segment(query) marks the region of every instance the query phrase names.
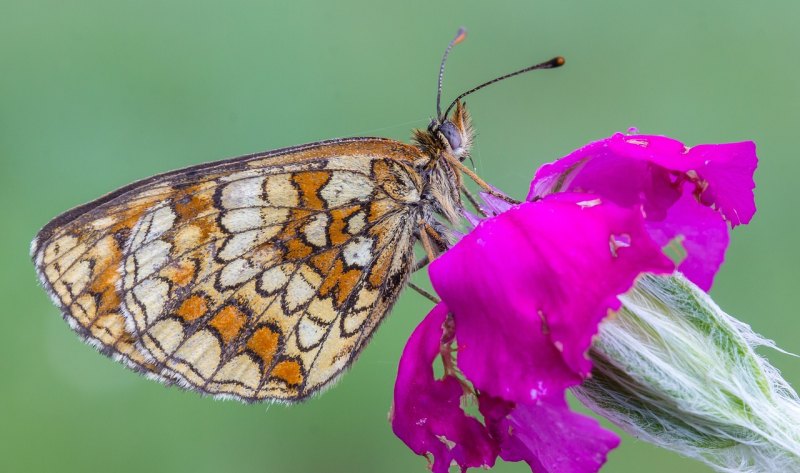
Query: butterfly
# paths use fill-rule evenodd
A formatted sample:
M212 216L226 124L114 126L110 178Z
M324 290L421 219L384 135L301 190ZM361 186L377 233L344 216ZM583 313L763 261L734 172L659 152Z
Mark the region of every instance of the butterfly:
M458 96L443 114L440 105L444 66L451 48L466 36L462 28L446 49L440 66L436 117L425 130L414 130L413 145L385 138L358 137L323 141L194 166L143 179L69 211L50 221L33 239L31 253L40 281L71 327L84 341L147 377L209 395L246 401L300 401L330 385L352 364L397 299L412 272L448 248L447 227L457 224L466 191L461 174L469 176L488 192L496 192L462 163L469 155L473 131L463 97L487 85L534 69L556 68L565 62L559 57L486 82ZM424 248L427 257L415 263L415 244Z

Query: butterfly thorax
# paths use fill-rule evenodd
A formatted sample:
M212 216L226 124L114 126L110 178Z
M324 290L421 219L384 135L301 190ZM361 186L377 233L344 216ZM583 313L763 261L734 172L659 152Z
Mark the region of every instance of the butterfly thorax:
M433 120L426 130L414 129L413 142L430 159L419 166L419 172L423 179L424 185L422 194L423 212L423 219L426 223L436 226L434 214L440 214L452 225L459 221L462 207L461 197L462 179L460 174L451 163L464 161L469 155L473 134L469 113L462 103L458 102L453 116L449 119Z

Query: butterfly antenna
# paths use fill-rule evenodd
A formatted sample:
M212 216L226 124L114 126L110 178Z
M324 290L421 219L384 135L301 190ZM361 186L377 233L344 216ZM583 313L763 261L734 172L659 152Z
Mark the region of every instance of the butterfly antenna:
M442 59L438 79L438 83L436 103L437 117L440 122L443 118L440 108L442 88L443 76L448 55L454 46L462 41L466 38L466 28L460 27L456 35L447 46Z
M565 65L565 59L559 56L544 62L524 68L519 70L496 78L481 84L459 95L450 105L443 116L446 117L457 102L468 95L481 89L487 86L506 79L531 71L541 69L550 69L559 67ZM440 75L440 83L441 81L441 73Z

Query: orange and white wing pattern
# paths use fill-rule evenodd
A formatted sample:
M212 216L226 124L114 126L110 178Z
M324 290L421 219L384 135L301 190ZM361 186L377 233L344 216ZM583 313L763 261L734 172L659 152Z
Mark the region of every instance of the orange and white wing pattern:
M183 169L140 181L57 217L38 234L32 245L32 254L40 279L72 328L104 353L156 379L215 396L250 401L271 400L300 401L335 379L356 357L398 296L412 267L422 182L413 165L427 158L418 148L391 140L372 138L354 138L312 144Z

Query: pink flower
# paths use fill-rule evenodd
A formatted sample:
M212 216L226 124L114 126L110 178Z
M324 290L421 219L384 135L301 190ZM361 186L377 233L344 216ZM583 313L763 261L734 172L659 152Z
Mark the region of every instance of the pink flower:
M526 202L513 206L485 194L483 198L490 217L476 222L476 227L430 265L431 282L442 300L412 334L401 358L396 385L392 423L394 431L416 454L433 456L432 471L445 473L453 462L462 468L492 466L498 456L507 461L526 461L535 473L586 473L598 471L620 439L592 419L570 411L564 392L590 375L592 365L586 354L602 320L621 306L618 296L631 288L640 273L671 273L676 265L662 253L663 246L678 238L688 255L678 268L706 289L722 261L727 243L726 219L732 225L749 222L755 210L752 191L756 158L752 142L687 148L669 137L618 135L590 144L538 170ZM444 377L436 379L432 365L438 356L444 364ZM463 409L471 402L476 404L482 420Z
M629 208L640 208L652 237L661 247L678 237L688 255L677 268L704 290L710 289L714 275L723 261L728 242L727 221L733 226L748 223L756 211L753 195L754 183L753 176L757 163L754 142L745 142L715 145L701 145L689 148L679 141L661 136L615 134L609 138L591 143L559 160L541 167L537 172L531 185L528 200L559 192L577 192L597 194L605 200Z

